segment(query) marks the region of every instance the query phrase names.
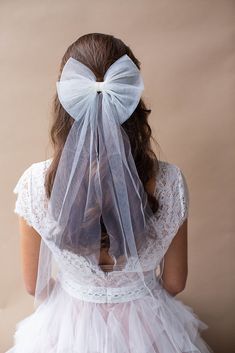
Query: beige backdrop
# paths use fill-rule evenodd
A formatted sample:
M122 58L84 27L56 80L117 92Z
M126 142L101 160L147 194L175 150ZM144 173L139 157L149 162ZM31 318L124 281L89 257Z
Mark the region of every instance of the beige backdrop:
M13 212L15 197L12 190L23 170L31 164L49 157L48 138L51 99L53 95L60 60L67 46L79 36L89 32L101 32L113 34L123 39L133 50L142 63L142 69L146 88L144 96L148 105L152 110L151 125L161 148L158 152L159 159L164 159L181 167L187 179L190 193L189 242L189 275L186 290L178 297L193 308L199 317L210 326L203 336L217 353L234 353L233 329L235 325L234 304L234 253L235 155L235 133L233 85L234 81L234 28L235 2L224 0L164 0L87 1L37 0L0 0L0 33L1 73L0 77L1 93L1 153L1 255L0 330L1 334L0 353L11 347L16 323L32 312L32 298L25 291L20 270L20 266L17 219Z

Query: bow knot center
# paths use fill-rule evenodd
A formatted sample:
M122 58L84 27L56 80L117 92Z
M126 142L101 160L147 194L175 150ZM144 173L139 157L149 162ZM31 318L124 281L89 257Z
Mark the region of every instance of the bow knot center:
M104 83L106 82L102 81L96 81L94 82L95 90L98 92L102 92L104 88Z

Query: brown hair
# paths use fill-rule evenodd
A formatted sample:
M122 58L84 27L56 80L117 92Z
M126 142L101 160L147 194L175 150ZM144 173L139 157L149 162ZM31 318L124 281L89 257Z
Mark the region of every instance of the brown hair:
M59 78L66 62L71 57L83 63L93 71L98 81L102 81L105 73L111 64L112 64L123 55L127 54L140 70L140 63L134 55L130 48L119 39L111 35L99 33L91 33L82 36L69 46L62 59L60 67ZM141 98L137 107L130 117L122 125L130 140L131 149L138 173L147 193L150 206L155 214L159 206L156 197L148 192L146 185L150 179L155 177L159 167L157 158L151 147L150 139L156 142L152 136L152 132L148 122L148 117L151 111L146 108L144 101ZM56 92L53 103L53 123L51 128L50 135L54 151L52 161L46 175L45 186L48 199L50 196L57 168L63 147L71 127L74 121L72 117L65 111L59 101L57 93ZM101 246L107 245L108 237L101 219L102 229L102 233Z

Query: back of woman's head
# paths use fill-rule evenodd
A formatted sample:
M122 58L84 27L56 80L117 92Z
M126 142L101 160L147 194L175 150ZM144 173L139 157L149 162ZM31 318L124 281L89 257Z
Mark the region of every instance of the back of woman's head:
M121 40L110 35L99 33L91 33L82 36L70 45L63 56L60 67L59 78L66 62L71 57L79 61L88 67L95 75L98 81L103 81L104 74L115 61L125 54L129 56L140 70L140 63L134 55L130 48ZM151 147L152 132L148 122L148 116L151 111L147 109L141 98L137 107L130 117L122 125L130 140L131 149L139 176L145 187L147 183L150 179L155 177L158 170L158 162L156 156ZM64 109L61 105L56 92L53 104L53 122L51 130L51 138L54 149L52 162L46 176L46 180L45 185L48 198L51 192L56 171L65 141L74 120ZM158 208L158 203L155 197L146 189L150 206L155 213Z
M123 43L120 39L115 38L114 36L100 33L90 33L92 34L87 34L80 37L73 43L68 47L62 59L60 69L60 73L63 68L69 57L73 57L74 59L78 60L88 67L94 73L97 78L97 81L102 81L105 73L108 69L111 64L112 64L123 55L126 54L131 58L138 68L140 68L140 63L134 55L129 47Z

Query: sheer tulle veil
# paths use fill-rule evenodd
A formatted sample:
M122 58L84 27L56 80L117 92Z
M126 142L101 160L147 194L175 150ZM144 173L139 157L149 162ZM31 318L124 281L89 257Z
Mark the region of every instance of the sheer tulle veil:
M143 79L139 69L126 53L113 63L106 71L103 82L97 82L94 74L87 66L71 57L67 61L63 68L60 79L56 84L59 101L63 107L74 120L64 145L56 173L41 232L41 245L39 258L37 282L34 302L35 306L47 299L52 289L56 270L63 271L63 266L53 263L53 251L69 251L83 257L95 270L111 272L116 275L132 273L142 281L144 286L149 287L145 281L144 270L141 261L141 250L146 243L153 214L147 200L147 195L138 174L131 150L130 141L121 124L128 119L137 107L144 88ZM100 221L101 215L109 237L109 253L113 260L113 265L100 268L100 260L101 227Z

